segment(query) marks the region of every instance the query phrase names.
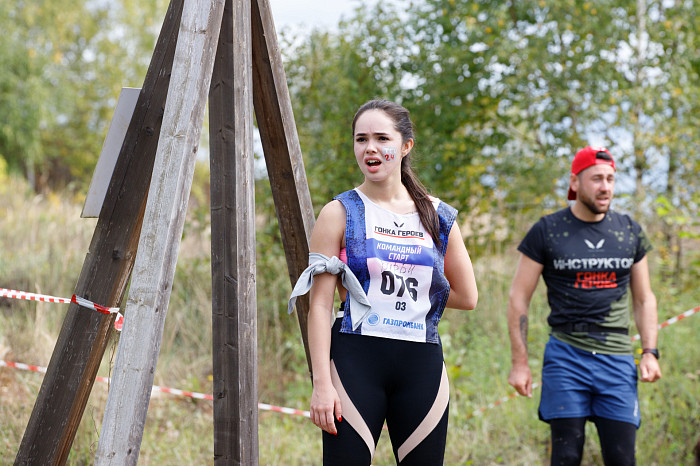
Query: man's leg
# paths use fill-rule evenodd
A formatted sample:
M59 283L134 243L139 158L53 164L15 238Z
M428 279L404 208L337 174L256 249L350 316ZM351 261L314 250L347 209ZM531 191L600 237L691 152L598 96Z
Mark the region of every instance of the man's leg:
M606 466L631 466L635 465L635 454L636 426L630 423L603 418L596 416L593 420L598 431L601 447L603 459Z
M604 463L608 465L635 465L635 448L636 430L640 424L640 414L637 391L637 369L633 355L599 355L596 367L596 394L593 399L593 403L591 420L595 423L598 431Z
M585 438L585 428L586 418L560 418L550 420L552 449L551 462L551 466L577 466L581 463Z

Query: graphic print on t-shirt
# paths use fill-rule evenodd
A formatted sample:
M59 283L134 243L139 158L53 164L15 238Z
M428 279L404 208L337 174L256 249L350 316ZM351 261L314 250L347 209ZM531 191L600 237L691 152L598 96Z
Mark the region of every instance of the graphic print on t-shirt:
M634 258L627 258L598 256L600 257L553 258L552 262L554 269L560 271L564 271L571 270L575 272L574 288L587 289L618 288L618 272L622 270L625 272L631 268L634 262ZM599 242L597 247L593 246L590 241L584 239L584 243L588 246L590 250L589 255L599 251L606 252L601 249L605 241L604 239ZM578 250L585 254L585 248L576 248L571 246L566 250L574 252Z
M569 207L541 218L531 229L518 247L520 252L543 265L542 275L547 287L547 295L551 311L547 322L553 327L569 323L593 323L613 328L626 329L630 326L629 303L629 286L632 268L651 248L648 239L639 225L626 215L610 210L600 222L585 222L576 218ZM631 349L629 336L618 333L601 334L595 332L584 335L556 336L586 351L605 351L609 353L623 354Z
M433 240L422 225L418 213L400 215L379 207L360 192L365 205L365 217L367 265L370 277L369 289L367 295L372 305L372 312L362 327L362 335L379 336L421 342L426 340L426 316L432 306L429 297L433 271Z

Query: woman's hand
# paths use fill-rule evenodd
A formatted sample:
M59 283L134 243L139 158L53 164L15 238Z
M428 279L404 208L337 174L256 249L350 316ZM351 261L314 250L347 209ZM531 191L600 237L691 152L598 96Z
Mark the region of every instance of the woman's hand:
M335 424L335 419L342 422L342 410L340 401L337 392L331 383L314 384L311 400L310 413L310 420L317 426L330 434L337 435L337 430Z

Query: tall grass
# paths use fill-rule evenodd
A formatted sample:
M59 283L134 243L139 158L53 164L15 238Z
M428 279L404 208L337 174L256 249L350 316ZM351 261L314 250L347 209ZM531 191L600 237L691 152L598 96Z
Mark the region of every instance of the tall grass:
M548 463L549 435L547 425L537 420L538 389L532 399L517 397L499 401L514 392L506 383L511 361L504 311L516 256L512 254L478 259L475 263L480 294L478 309L471 312L447 310L440 327L451 386L450 423L445 463L451 465L528 465ZM80 200L33 195L23 182L11 178L0 185L0 287L64 296L72 295L96 221L80 219ZM636 445L639 465L692 465L692 448L700 434L700 316L693 316L659 332L664 377L656 384L639 384L643 420ZM185 228L155 380L157 385L211 393L211 286L209 252L210 234L202 218L194 218ZM258 307L259 401L307 410L311 390L304 352L294 316L286 316L286 300L290 290L283 254L267 245L258 251ZM152 396L140 454L140 465L209 464L213 462L212 403L160 394ZM0 359L47 366L65 313L65 305L35 303L0 298ZM319 430L303 417L260 411L259 416L260 464L311 465L321 463L321 438ZM0 370L0 464L13 462L41 383L41 375L4 368ZM93 464L107 393L106 384L95 384L69 458L70 464ZM547 336L545 288L540 284L531 304L530 352L534 381L539 382L542 353ZM700 291L690 286L682 293L664 285L655 272L654 280L661 321L700 304ZM584 465L602 465L595 429L588 425ZM395 464L386 432L381 438L374 461L376 465ZM116 334L105 356L98 375L109 376L119 339ZM472 413L497 402L501 403L476 415Z

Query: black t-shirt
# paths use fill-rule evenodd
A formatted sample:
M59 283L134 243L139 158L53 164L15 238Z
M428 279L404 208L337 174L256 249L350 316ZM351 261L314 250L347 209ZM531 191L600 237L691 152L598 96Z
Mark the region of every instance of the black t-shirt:
M542 275L547 287L547 295L551 311L547 322L553 327L565 323L594 323L605 327L628 328L630 323L629 308L629 285L632 266L644 257L652 247L641 226L627 215L609 211L600 222L584 222L575 217L569 207L541 218L529 231L517 249L533 260L543 265ZM628 354L631 350L629 335L611 333L565 333L554 331L554 337L583 349L613 354Z

